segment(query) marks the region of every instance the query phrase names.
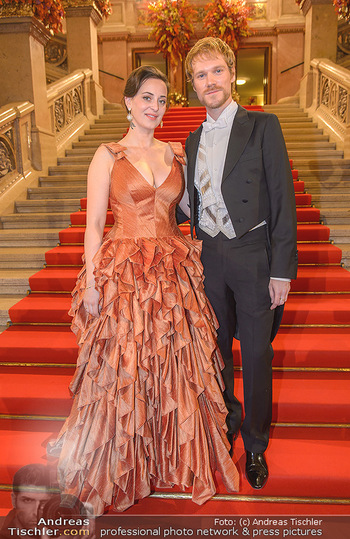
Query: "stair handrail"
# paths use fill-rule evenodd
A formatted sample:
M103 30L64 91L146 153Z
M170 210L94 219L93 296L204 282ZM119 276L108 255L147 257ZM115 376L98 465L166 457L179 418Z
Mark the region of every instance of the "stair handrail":
M56 136L57 150L58 152L77 131L83 127L87 118L91 118L91 94L93 86L93 72L89 69L77 70L48 85L47 90L47 98L51 121L51 131Z
M329 134L331 140L337 143L338 147L344 151L344 157L348 158L350 155L350 70L336 64L330 60L321 58L312 60L311 65L311 77L308 78L312 85L312 99L306 109L309 114L318 124L322 128Z

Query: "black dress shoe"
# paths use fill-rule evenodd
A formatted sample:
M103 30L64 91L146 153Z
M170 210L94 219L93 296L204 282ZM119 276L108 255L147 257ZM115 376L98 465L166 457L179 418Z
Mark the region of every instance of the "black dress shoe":
M246 451L246 474L249 484L255 489L261 489L265 484L268 478L268 469L264 455L264 453L257 453Z

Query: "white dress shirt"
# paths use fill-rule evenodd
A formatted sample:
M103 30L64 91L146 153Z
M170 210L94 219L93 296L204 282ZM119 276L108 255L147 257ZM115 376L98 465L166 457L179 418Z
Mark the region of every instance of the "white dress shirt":
M207 113L207 117L205 122L203 122L203 128L201 136L201 141L203 136L205 137L205 144L207 160L207 164L211 179L212 188L217 196L222 197L221 186L229 139L233 123L238 108L238 104L232 100L226 108L222 112L216 121ZM266 221L263 221L251 229L251 231L262 226L266 225ZM290 282L290 279L271 277L273 279ZM195 177L199 174L196 166Z

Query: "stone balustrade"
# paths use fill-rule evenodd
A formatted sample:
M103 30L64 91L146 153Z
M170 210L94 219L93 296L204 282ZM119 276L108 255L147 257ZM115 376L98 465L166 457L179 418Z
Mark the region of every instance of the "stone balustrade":
M28 102L21 103L13 103L0 108L0 196L8 189L30 169L32 160L31 135L32 117L34 109L34 105Z
M333 141L337 142L339 148L343 149L345 158L350 158L350 71L344 67L340 66L329 60L325 59L314 59L311 63L311 76L309 82L312 81L308 90L310 98L305 100L311 105L306 109L317 122L319 126L324 128L330 136Z
M49 85L47 91L47 98L51 122L51 129L55 136L57 150L58 154L62 148L66 146L70 138L76 135L77 131L84 127L87 120L91 118L91 87L93 83L92 72L89 68L84 70L77 70L72 73Z

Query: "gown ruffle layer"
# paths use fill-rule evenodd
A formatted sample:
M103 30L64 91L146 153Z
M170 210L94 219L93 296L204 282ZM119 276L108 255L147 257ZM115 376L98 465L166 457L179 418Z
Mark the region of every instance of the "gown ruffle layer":
M220 471L226 489L230 492L238 491L238 473L229 455L225 421L227 412L222 396L223 384L221 374L223 363L216 345L215 315L204 293L202 266L200 260L200 242L186 239L176 228L172 236L122 238L117 224L107 236L94 259L96 288L100 291L100 315L97 319L86 313L83 303L85 287L85 265L79 275L70 312L73 316L72 330L76 333L80 349L76 371L70 386L74 399L72 410L56 442L51 445L49 454L59 456L59 480L62 491L92 504L95 514L102 514L106 506L112 504L120 511L127 509L137 500L149 495L153 488L178 486L182 489L192 486L192 500L200 505L215 494L214 472ZM182 181L181 168L175 160L167 180L174 198L174 182L178 197ZM135 168L134 181L142 183ZM163 184L153 192L157 199ZM111 145L113 150L119 150L119 145ZM174 146L175 155L181 148ZM132 165L124 159L123 164Z

